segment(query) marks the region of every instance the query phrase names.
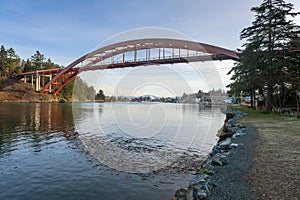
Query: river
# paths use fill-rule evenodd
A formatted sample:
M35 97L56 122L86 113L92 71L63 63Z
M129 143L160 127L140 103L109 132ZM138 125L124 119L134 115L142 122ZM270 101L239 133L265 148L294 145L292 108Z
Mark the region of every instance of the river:
M220 108L200 108L199 105L156 103L94 103L60 104L12 104L0 103L0 199L141 199L171 199L177 189L183 186L187 186L189 181L193 176L197 168L216 142L216 132L223 125L224 117Z

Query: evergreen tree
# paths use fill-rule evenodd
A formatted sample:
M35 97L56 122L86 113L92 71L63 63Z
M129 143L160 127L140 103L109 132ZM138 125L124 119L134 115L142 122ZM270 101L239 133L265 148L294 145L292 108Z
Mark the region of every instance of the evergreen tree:
M296 99L297 113L297 117L300 118L300 71L300 37L297 38L292 40L290 44L290 49L292 50L288 52L286 59L289 61L287 66L283 69L283 71L289 78L289 82L293 91L294 95Z
M9 78L15 78L15 74L16 75L22 72L28 72L37 70L46 69L59 68L60 66L56 64L49 58L46 60L44 55L37 50L35 54L25 61L20 59L13 48L6 49L2 44L0 50L0 78L3 77L6 79ZM59 97L68 101L76 100L79 101L90 101L94 100L95 96L95 91L94 87L89 85L78 76L75 83L75 79L68 83L58 94ZM46 83L50 80L47 76L44 79ZM103 90L102 93L104 96ZM101 98L103 98L101 94Z
M198 98L201 98L203 93L200 89L196 94L197 99Z
M7 63L6 64L7 60L7 52L4 46L2 45L1 44L0 53L0 77L4 75L4 70Z
M69 102L73 100L73 90L75 79L72 80L64 87L62 89L57 95L59 97L64 99Z
M24 72L27 72L34 71L33 65L32 64L30 60L31 59L27 59L25 63L24 64Z
M7 76L10 78L14 77L16 75L22 71L22 66L21 68L20 61L21 61L19 57L16 54L14 49L12 48L11 48L7 50L7 57L8 55L7 62Z
M53 62L52 61L49 57L46 62L43 63L44 69L50 69L59 68L61 67L57 64L56 64Z
M95 99L96 100L105 100L105 96L103 90L100 89L98 93L96 94Z
M3 45L2 45L0 49L0 76L2 76L8 78L12 78L18 73L22 70L20 63L20 59L16 54L13 48L9 48L7 51Z
M33 70L39 70L44 68L43 63L44 65L45 58L43 54L42 54L37 50L35 54L32 57L31 55L30 62L31 60Z
M255 52L249 47L247 47L240 55L240 62L235 63L235 65L232 69L228 74L230 74L234 71L234 74L231 79L235 81L227 86L231 88L230 94L238 97L243 96L251 96L251 107L254 107L254 102L255 92L257 89L262 96L262 92L264 84L264 79L263 74L262 72L264 67L263 63L259 63L258 61L260 57L260 52Z
M262 92L265 96L265 110L268 112L272 111L274 104L273 97L275 86L280 85L286 81L285 76L282 71L282 69L286 64L285 56L283 52L287 51L292 40L298 37L299 26L295 25L290 18L294 17L299 13L292 13L293 5L282 0L264 0L260 6L251 8L251 11L255 12L255 19L250 27L243 29L240 36L241 38L247 40L244 45L245 49L241 55L241 63L236 65L233 70L237 73L232 78L236 83L230 85L232 90L237 92L241 91L245 91L249 92L255 90L262 90Z

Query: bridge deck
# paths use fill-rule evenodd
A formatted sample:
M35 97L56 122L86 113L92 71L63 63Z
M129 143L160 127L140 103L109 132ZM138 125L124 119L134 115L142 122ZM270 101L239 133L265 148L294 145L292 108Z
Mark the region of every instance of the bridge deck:
M41 93L48 92L55 94L58 92L68 83L81 72L93 70L102 70L120 68L141 66L148 65L173 64L179 63L200 62L218 60L225 60L229 59L234 60L239 60L239 55L234 51L219 47L202 43L192 41L164 38L148 38L144 39L130 40L109 45L95 50L79 58L66 67L46 70L40 70L32 72L27 72L19 74L20 78L25 77L25 82L27 76L31 76L32 85L34 82L38 85L37 90L42 86ZM37 77L35 81L32 80L34 76ZM45 80L50 82L44 85ZM45 78L48 74L50 78Z

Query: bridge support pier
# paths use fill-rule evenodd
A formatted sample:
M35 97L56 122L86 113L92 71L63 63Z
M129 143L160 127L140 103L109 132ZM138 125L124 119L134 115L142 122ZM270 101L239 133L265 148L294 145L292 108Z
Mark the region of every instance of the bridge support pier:
M52 79L52 74L50 74L49 77L49 81L53 80ZM50 91L52 91L52 85L50 85L49 90Z
M31 85L33 89L34 87L34 77L35 76L31 75Z
M41 82L40 76L37 70L36 73L36 77L35 86L35 90L36 92L40 91L41 87L40 89L40 80Z
M24 82L26 85L27 81L27 76L24 76Z
M45 75L43 75L42 78L42 87L44 87L45 83Z

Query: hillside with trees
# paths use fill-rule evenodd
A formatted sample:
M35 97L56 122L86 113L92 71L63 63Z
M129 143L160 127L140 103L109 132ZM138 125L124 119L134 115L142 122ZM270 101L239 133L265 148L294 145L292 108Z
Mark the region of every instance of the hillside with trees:
M33 91L30 84L26 84L21 82L17 79L17 74L24 72L57 68L62 68L64 67L53 62L50 58L46 58L40 51L36 51L34 55L33 55L25 61L18 56L13 48L6 48L1 44L0 53L0 101L4 102L63 102L75 100L76 101L89 101L94 100L95 96L95 89L91 86L90 86L79 77L73 80L58 93L56 97L52 95L45 94L41 94ZM76 92L73 91L76 89Z
M251 9L255 14L255 18L250 27L245 28L241 31L240 38L245 41L243 50L239 50L240 56L240 61L236 63L234 67L229 73L233 73L231 80L235 81L228 86L232 95L239 96L251 96L252 107L256 106L254 101L259 100L258 105L263 108L266 112L279 111L283 108L290 107L297 107L299 114L300 70L300 38L300 28L292 19L300 13L293 12L293 5L282 0L264 0L261 5Z

